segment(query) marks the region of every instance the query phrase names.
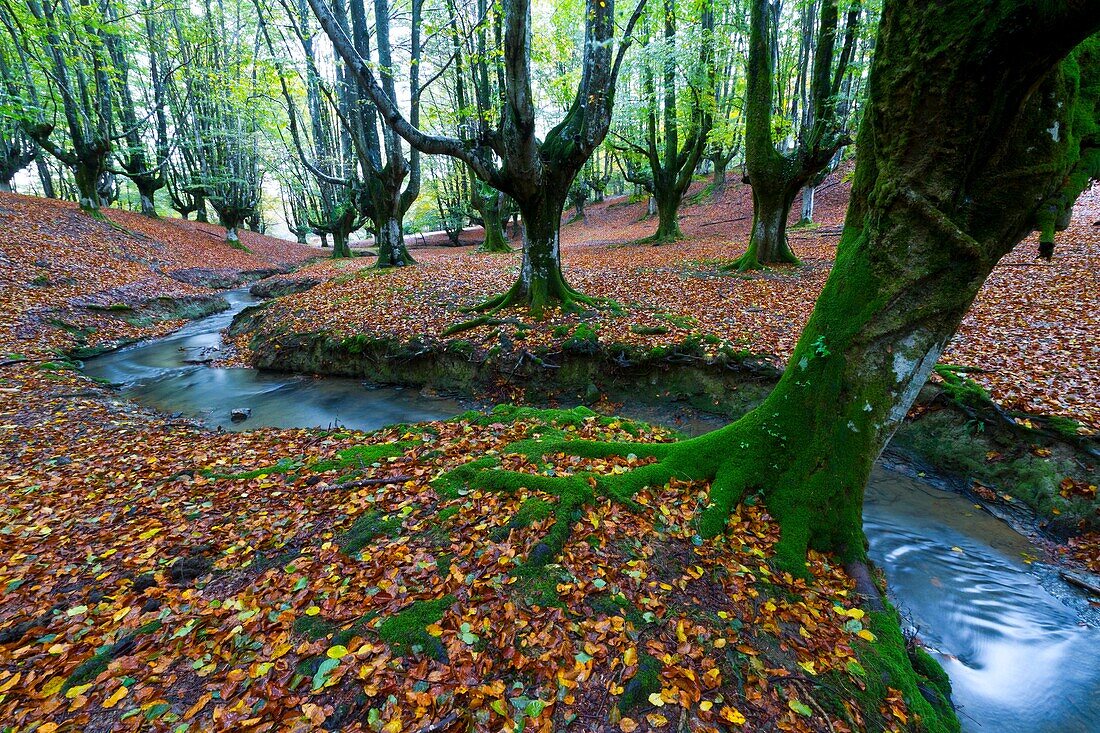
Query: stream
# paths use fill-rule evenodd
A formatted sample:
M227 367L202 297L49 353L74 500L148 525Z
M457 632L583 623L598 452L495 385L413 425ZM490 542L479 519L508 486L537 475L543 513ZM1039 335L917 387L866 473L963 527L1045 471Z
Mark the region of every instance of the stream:
M1064 584L1051 566L1028 560L1045 554L1020 534L960 496L878 465L867 488L864 519L873 559L885 571L892 600L950 676L964 732L971 733L1100 733L1100 629L1083 621L1097 618L1085 599ZM242 289L226 292L230 310L192 322L169 337L132 346L86 361L85 373L120 385L122 396L160 411L201 419L209 426L232 430L262 427L336 427L370 430L392 423L444 419L470 407L454 399L427 398L415 389L366 387L361 380L268 373L250 369L209 367L201 362L217 352L221 333L237 312L258 301ZM234 408L251 409L251 415L243 422L232 422ZM662 423L652 411L635 417ZM676 425L692 433L707 426Z

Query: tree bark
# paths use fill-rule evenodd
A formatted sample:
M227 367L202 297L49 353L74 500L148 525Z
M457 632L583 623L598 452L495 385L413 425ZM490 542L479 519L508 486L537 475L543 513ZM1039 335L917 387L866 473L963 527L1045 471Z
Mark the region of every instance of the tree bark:
M678 213L682 195L682 191L674 187L655 187L655 197L658 219L658 228L652 239L653 244L665 243L683 239L683 234L679 225L679 218Z
M800 214L799 225L808 225L813 223L815 188L812 184L806 184L802 190L801 212Z
M483 221L484 239L477 251L493 253L511 252L512 248L505 234L501 207L499 203L500 194L494 192L492 198L499 199L496 202L486 199L484 207L480 212Z
M78 203L81 209L88 213L98 216L100 215L100 196L98 186L100 177L102 173L102 166L92 162L80 160L73 167L74 180L78 194Z
M332 231L333 243L332 259L336 259L349 258L353 256L348 243L348 235L341 231ZM322 234L322 247L328 246Z

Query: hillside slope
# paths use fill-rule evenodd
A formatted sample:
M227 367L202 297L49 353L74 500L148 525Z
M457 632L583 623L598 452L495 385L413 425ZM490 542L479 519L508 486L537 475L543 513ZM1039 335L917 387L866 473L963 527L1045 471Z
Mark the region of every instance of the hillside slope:
M195 314L214 307L211 286L224 286L280 271L286 271L318 253L315 249L250 232L240 233L246 251L233 248L224 242L224 230L217 226L175 219L154 220L129 212L106 210L110 223L92 219L69 202L12 194L0 194L0 285L0 340L6 347L5 358L17 354L28 358L79 346L92 348L106 343L156 335L172 328L175 315Z

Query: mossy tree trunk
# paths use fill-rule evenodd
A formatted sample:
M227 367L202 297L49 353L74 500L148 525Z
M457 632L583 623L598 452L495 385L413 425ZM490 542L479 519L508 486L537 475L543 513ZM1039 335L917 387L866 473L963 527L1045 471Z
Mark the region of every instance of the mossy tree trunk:
M658 228L652 239L653 243L662 243L675 241L683 238L683 234L679 225L679 218L678 213L684 189L682 190L674 186L655 186L655 193L654 198L656 202L658 219Z
M799 260L790 248L786 231L788 215L798 189L798 182L787 179L781 174L777 180L766 181L764 177L759 177L752 186L753 208L753 222L747 252L735 262L738 270L758 269L765 264L798 264Z
M671 242L684 238L678 220L680 204L691 183L693 175L706 150L708 137L713 125L713 114L708 101L696 101L687 125L678 119L677 85L678 80L676 55L666 53L661 62L663 94L658 99L654 69L647 66L643 71L643 90L649 104L646 120L646 138L643 145L628 144L647 164L648 170L626 175L627 179L644 186L652 194L651 215L653 207L659 219L656 233L643 241L656 245ZM698 22L703 33L698 55L685 85L696 87L693 92L712 102L716 71L714 67L713 34L715 18L712 4L709 0L700 7ZM663 0L664 44L670 48L676 44L676 6L672 0Z
M564 450L579 455L635 454L660 460L622 475L594 479L607 494L627 497L644 486L679 478L711 481L710 502L699 522L702 535L723 532L731 509L748 493L760 493L782 530L776 557L781 568L803 575L808 547L834 553L843 561L862 563L866 550L861 521L863 492L873 463L906 413L994 265L1030 231L1038 207L1060 193L1061 184L1081 153L1074 136L1051 134L1051 128L1066 129L1076 104L1077 81L1058 64L1075 44L1100 27L1100 4L1066 4L1055 10L1043 0L1005 5L998 0L941 2L934 15L919 0L886 0L873 68L852 195L835 265L778 386L758 408L725 428L680 443L653 445L571 442L537 447L548 454ZM481 482L510 481L507 471L491 471Z
M504 231L504 195L488 186L471 175L471 205L480 213L484 232L484 239L478 248L479 252L494 253L512 252L512 250Z
M787 213L799 190L827 165L835 153L849 139L836 112L835 101L846 73L856 35L859 14L850 12L841 54L835 73L833 61L838 22L837 0L823 0L817 32L809 103L813 113L806 116L808 122L799 129L797 144L792 152L780 153L772 139L774 91L773 86L773 60L775 40L769 26L769 0L751 0L750 38L745 109L745 155L747 181L753 190L754 220L750 242L745 254L729 266L741 270L756 269L764 265L799 262L787 243Z
M562 274L560 250L560 227L568 186L556 186L530 199L518 202L524 225L523 255L518 279L508 291L482 304L481 308L493 310L516 305L527 305L534 316L539 317L547 306L555 303L566 309L574 309L584 304L591 304L592 300L570 287Z
M375 183L372 195L373 205L373 220L375 224L375 242L378 253L376 264L378 268L405 267L416 262L408 252L405 242L402 223L404 211L401 187L407 169L402 158L398 169L391 163L384 168L382 175Z
M97 158L90 160L79 160L72 166L74 182L78 193L78 204L82 210L97 217L103 216L100 211L102 204L98 184L105 167L104 160Z
M341 230L332 232L333 243L332 250L332 259L338 259L349 258L353 256L348 242L348 233ZM326 244L323 240L323 247Z
M483 222L484 238L478 250L482 252L494 253L511 252L512 248L505 234L501 207L490 203L481 213Z

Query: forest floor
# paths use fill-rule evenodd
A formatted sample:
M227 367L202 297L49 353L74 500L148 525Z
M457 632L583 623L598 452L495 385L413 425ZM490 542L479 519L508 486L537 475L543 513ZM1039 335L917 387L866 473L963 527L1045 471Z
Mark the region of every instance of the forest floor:
M591 412L511 410L371 433L264 429L227 435L140 409L80 373L62 353L158 335L179 325L177 308L150 306L159 298L204 301L232 282L301 263L318 251L245 233L246 253L225 246L216 227L109 213L124 230L89 220L66 204L0 195L0 272L4 285L0 316L0 475L4 476L0 552L0 719L13 730L417 730L502 729L555 730L572 721L581 729L845 731L873 727L904 731L937 721L925 696L936 697L934 681L906 672L905 644L891 615L865 612L851 582L826 556L811 555L809 582L774 573L769 564L777 530L762 506L741 506L721 539L696 537L692 520L708 486L676 482L638 495L633 506L594 495L569 519L565 538L553 532L562 498L541 492L487 493L438 478L476 456L495 456L509 469L532 474L619 473L639 464L635 457L585 462L554 454L534 460L508 450L510 442L536 436L669 441L668 431ZM823 225L795 243L806 267L743 277L718 276L714 262L731 257L731 231L695 243L657 248L618 244L650 232L621 201L590 209L587 225L567 227L566 262L573 285L632 305L631 318L594 313L593 332L651 348L703 333L744 350L785 356L828 270L842 202L823 194ZM370 334L384 323L404 337L436 335L460 317L457 307L506 286L517 259L430 248L414 250L423 265L391 274L359 269L368 262L319 263L285 277L325 279L321 285L272 305L308 329ZM1097 426L1068 394L1096 384L1095 353L1067 338L1049 353L1073 355L1084 374L1064 385L1065 414ZM1081 287L1053 322L1058 333L1085 328L1096 309L1072 310L1096 295L1081 267L1055 261ZM509 324L509 338L553 340L576 332L579 316L555 314L544 323ZM501 342L490 327L460 335L476 347ZM1059 259L1096 258L1093 243L1065 246ZM911 651L919 672L937 677L926 656ZM728 219L744 213L735 188ZM623 267L621 284L606 267Z

